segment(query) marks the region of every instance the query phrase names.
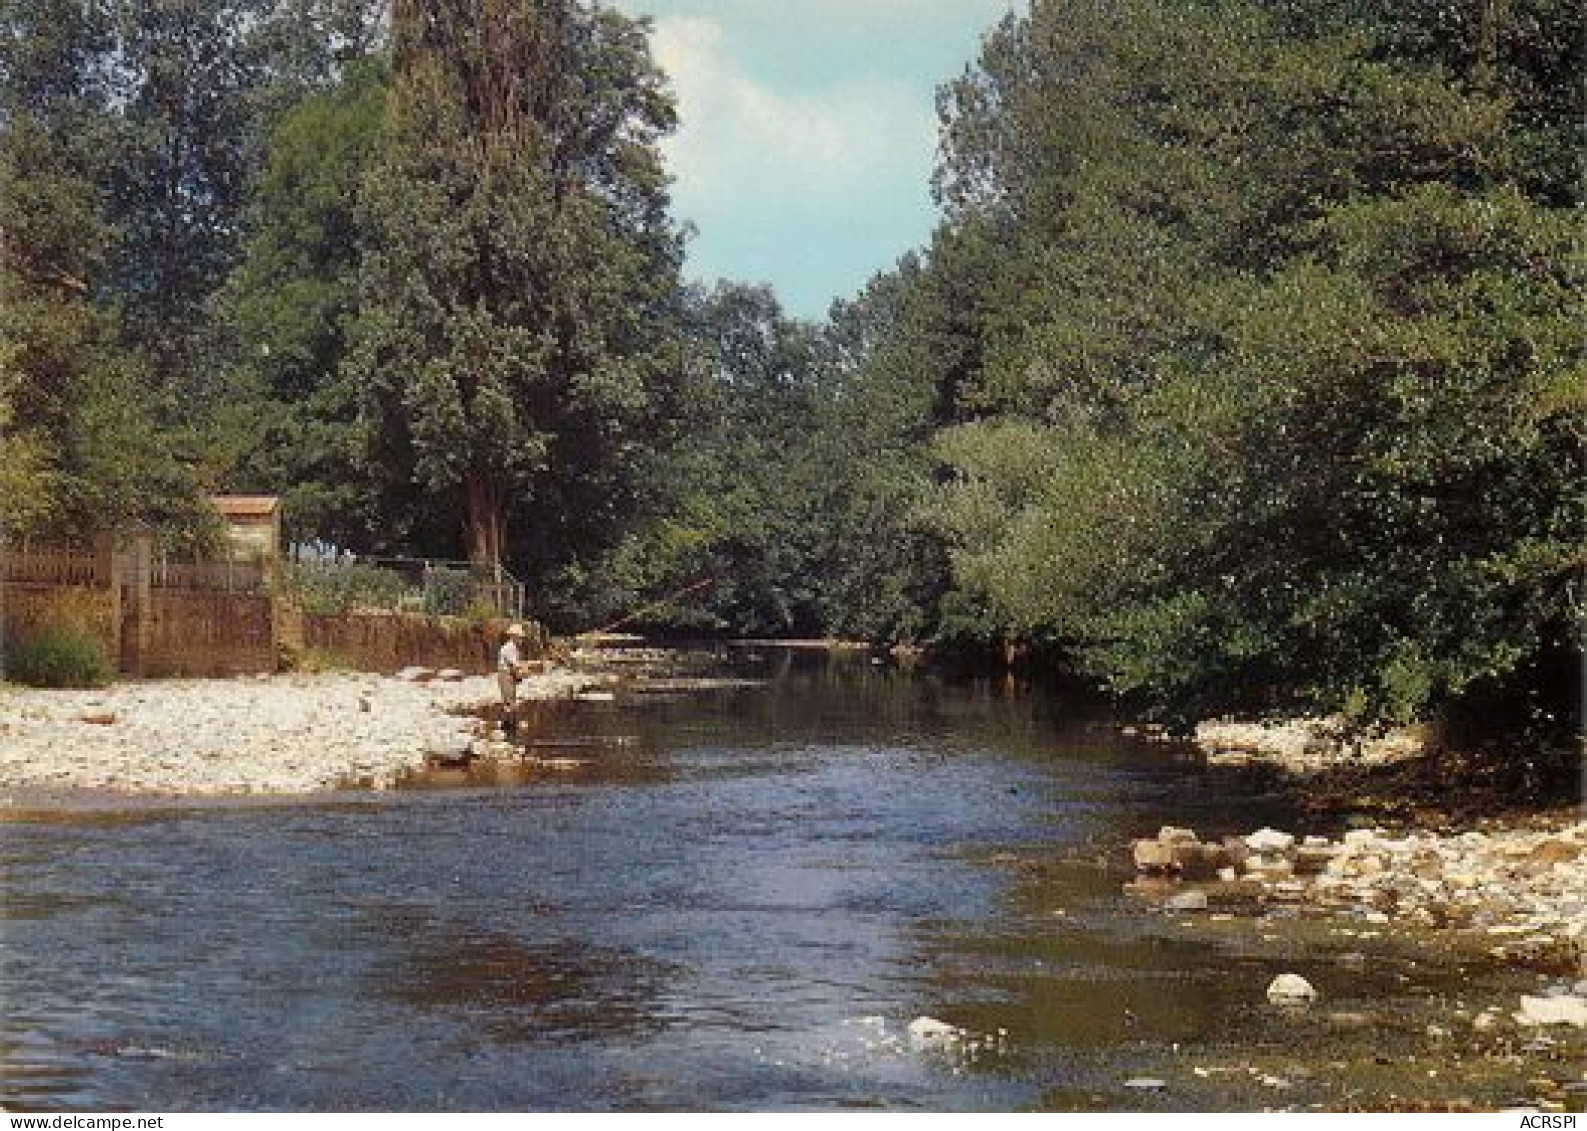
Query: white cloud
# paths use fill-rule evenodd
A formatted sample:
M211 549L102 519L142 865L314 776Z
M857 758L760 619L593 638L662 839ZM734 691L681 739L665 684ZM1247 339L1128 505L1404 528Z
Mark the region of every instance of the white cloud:
M698 219L751 207L772 220L780 214L818 215L855 205L857 197L894 189L900 183L922 185L928 175L936 139L933 109L902 82L880 79L849 81L818 92L781 92L756 79L736 60L723 27L714 18L676 14L656 21L653 48L678 97L681 127L665 148L677 181L674 194L679 214Z

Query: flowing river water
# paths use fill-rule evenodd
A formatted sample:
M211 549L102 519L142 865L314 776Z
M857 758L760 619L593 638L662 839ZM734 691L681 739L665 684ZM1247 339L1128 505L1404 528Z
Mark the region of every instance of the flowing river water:
M534 773L430 775L397 792L331 795L292 803L85 807L0 825L0 1104L11 1109L931 1109L1291 1107L1506 1101L1527 1077L1525 1056L1475 1058L1439 1043L1437 1020L1477 985L1509 993L1533 975L1297 917L1173 917L1124 895L1129 840L1170 822L1222 834L1296 819L1256 778L1214 774L1179 750L1126 737L1058 700L986 682L958 684L854 662L816 662L777 655L753 667L768 685L542 706L533 720L533 753L562 760ZM1264 1001L1267 980L1284 969L1304 973L1322 989L1327 1007L1288 1015Z

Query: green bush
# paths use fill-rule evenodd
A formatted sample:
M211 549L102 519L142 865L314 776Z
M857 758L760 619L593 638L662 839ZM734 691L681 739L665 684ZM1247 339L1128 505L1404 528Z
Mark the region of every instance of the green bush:
M36 687L59 688L80 688L101 687L110 682L111 674L104 657L98 637L84 625L64 623L44 626L16 647L10 656L9 675L18 682Z
M426 614L434 616L453 616L466 615L468 607L475 601L476 583L471 571L464 569L435 568L426 575L423 593L423 609Z
M377 566L338 563L326 565L289 565L284 578L286 589L302 611L312 615L337 615L360 609L392 610L399 607L408 587L400 574Z

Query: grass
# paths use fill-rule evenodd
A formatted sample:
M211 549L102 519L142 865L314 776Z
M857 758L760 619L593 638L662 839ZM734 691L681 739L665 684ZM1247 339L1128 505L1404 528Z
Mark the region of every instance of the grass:
M99 638L90 628L70 622L45 624L14 648L7 662L7 676L24 685L45 688L96 688L106 686L111 680L112 674L104 656Z

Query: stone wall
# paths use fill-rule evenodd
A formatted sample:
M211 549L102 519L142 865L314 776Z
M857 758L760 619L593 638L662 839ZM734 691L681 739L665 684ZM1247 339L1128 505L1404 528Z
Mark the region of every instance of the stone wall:
M395 613L350 613L335 615L301 615L299 629L286 637L296 646L321 653L334 661L357 669L390 673L409 666L456 668L472 675L492 671L503 626L451 618ZM528 651L533 656L541 650L533 633Z
M154 589L147 595L148 607L139 647L140 674L151 677L208 677L275 671L277 663L271 600L264 596L200 590Z

